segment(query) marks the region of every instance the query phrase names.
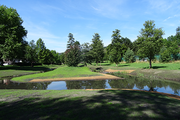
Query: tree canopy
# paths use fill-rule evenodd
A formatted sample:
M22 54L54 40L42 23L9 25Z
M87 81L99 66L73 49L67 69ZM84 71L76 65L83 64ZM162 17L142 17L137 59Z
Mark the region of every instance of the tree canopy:
M157 54L159 53L161 48L163 44L163 40L162 36L164 33L161 28L155 28L155 26L154 21L151 20L145 21L144 25L143 23L144 29L142 28L140 32L140 37L139 35L137 40L138 48L138 55L141 57L139 58L148 57L149 61L149 65L150 69L152 67L151 62L152 58L153 60L156 53Z
M0 8L0 58L2 62L2 59L6 59L10 60L17 59L25 55L20 54L24 52L19 52L19 50L23 50L21 49L26 47L23 46L27 45L27 42L25 42L24 37L26 37L27 33L27 31L22 25L23 21L17 12L16 9L12 8L9 8L3 5L1 5Z
M126 48L124 47L126 47L121 38L120 31L121 30L115 29L117 30L113 31L113 33L111 37L112 37L112 41L111 44L108 45L107 49L107 53L109 57L111 63L115 63L114 62L116 63L116 67L122 59L122 57L124 53Z
M104 50L102 40L100 40L100 35L97 33L96 32L94 36L93 34L92 44L90 46L91 48L90 53L95 61L96 63L97 66L100 60L101 61L102 61L104 56Z

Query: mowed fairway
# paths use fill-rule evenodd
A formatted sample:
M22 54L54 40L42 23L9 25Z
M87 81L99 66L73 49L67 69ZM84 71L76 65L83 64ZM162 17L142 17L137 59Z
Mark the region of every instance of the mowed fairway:
M73 119L74 120L83 120L81 119L90 120L117 120L121 119L126 120L142 119L147 120L152 119L163 120L167 119L176 120L180 119L180 101L157 93L144 92L140 91L113 90L62 90L60 91L50 90L0 90L0 119L3 120L13 119L14 120L27 120L25 119L38 120L48 119L50 120L54 119L69 120Z
M93 72L91 72L88 67L71 67L64 66L60 67L52 71L47 72L43 73L28 75L22 76L20 77L16 77L12 79L12 81L25 82L29 81L33 79L44 79L57 78L61 78L76 77L82 77L97 76L101 76L103 75Z

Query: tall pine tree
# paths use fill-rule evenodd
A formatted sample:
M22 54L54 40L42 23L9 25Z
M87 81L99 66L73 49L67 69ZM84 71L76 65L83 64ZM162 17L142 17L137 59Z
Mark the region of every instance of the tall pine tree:
M104 50L102 40L100 40L100 35L98 33L94 33L96 34L93 36L91 47L90 53L95 61L96 63L97 66L99 62L103 60L104 54Z

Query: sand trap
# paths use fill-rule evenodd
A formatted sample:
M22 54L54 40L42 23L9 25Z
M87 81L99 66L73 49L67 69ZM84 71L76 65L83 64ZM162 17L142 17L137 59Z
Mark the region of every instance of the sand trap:
M104 75L102 76L98 76L84 77L77 77L63 78L57 78L43 79L34 79L28 82L39 82L54 81L59 81L72 80L70 81L75 80L98 80L113 79L125 79L123 78L118 77L111 75L104 74L102 73L98 73Z
M130 73L136 70L116 70L108 69L104 71L107 72L119 72L117 71L122 72Z

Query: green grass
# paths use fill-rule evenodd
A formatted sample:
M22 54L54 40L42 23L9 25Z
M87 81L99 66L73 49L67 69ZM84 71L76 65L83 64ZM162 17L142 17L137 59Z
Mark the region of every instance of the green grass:
M157 69L172 70L180 70L180 63L152 63L152 67L153 69ZM142 63L144 62L140 63L127 63L129 64L125 63L122 63L118 64L118 65L117 69L118 67L123 68L136 68L149 69L149 63L147 62ZM105 63L101 63L101 66L103 66L116 67L116 64ZM100 63L97 65L100 66ZM92 64L95 65L95 63Z
M90 71L88 67L71 67L63 66L61 67L60 67L52 71L47 72L43 73L28 75L23 76L19 77L16 77L11 80L13 81L24 82L29 81L33 79L43 79L58 78L76 77L82 77L95 76L99 76L102 74L95 73Z
M180 119L179 112L180 114L180 101L160 94L138 91L113 90L98 90L94 91L78 90L62 90L60 91L52 90L0 90L0 120L13 119L13 120L26 119L30 119L34 120L41 119L53 119L70 120L68 119L79 120L81 119L86 120L95 120L100 119L107 120L111 119L116 120L123 119L133 119L131 120L138 119L155 119L159 120L172 119Z
M46 70L59 67L59 65L51 65L47 66L49 65L37 66L32 67L28 66L21 67L19 66L15 66L10 65L6 66L0 66L0 78L4 77L13 76L25 75L27 74L40 73L42 71L46 71Z

